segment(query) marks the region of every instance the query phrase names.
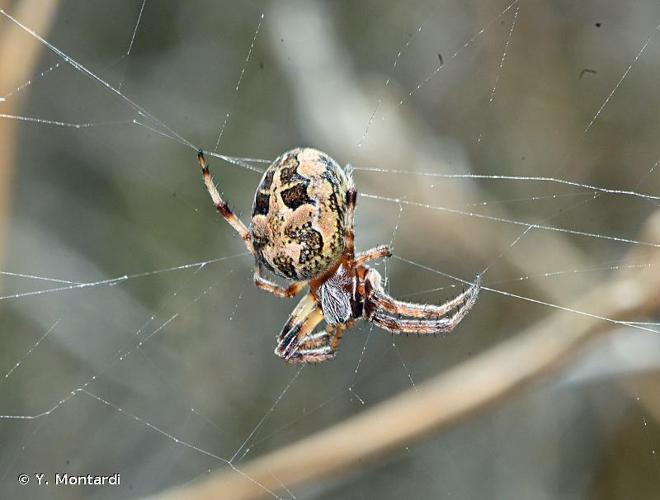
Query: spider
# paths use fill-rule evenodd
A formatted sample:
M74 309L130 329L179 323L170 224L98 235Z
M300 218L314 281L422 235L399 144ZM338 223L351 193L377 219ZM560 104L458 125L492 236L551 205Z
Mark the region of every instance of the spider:
M229 207L218 191L202 150L197 154L205 185L217 210L241 236L248 250L255 258L254 282L257 287L283 298L295 297L308 285L309 291L294 309L278 337L275 354L290 363L318 363L334 358L344 332L360 319L372 322L383 329L393 333L434 334L451 332L467 314L477 299L481 283L479 275L469 288L454 298L440 305L428 305L405 302L394 299L382 289L380 273L365 264L370 261L391 256L390 247L383 245L356 254L354 248L354 215L357 195L350 166L344 170L327 154L312 148L296 148L281 155L266 169L255 195L251 222L249 229ZM265 269L291 282L288 287L280 286L263 275ZM325 330L314 331L323 319L326 324Z

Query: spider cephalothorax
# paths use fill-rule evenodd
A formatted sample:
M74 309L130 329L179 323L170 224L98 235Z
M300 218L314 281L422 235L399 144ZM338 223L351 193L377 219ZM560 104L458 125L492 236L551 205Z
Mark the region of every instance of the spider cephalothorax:
M382 289L379 272L365 265L369 261L391 255L390 248L384 245L356 254L354 250L354 212L357 195L350 170L345 171L328 155L312 148L296 148L280 156L266 170L255 195L252 218L249 230L236 216L221 197L214 183L202 152L197 153L204 180L216 208L242 237L248 249L255 257L255 285L280 297L294 297L308 285L310 290L297 305L278 337L275 353L290 363L305 363L325 361L334 357L344 331L360 319L371 321L380 327L393 333L431 334L448 332L454 329L475 303L480 289L480 277L465 291L453 299L437 306L404 302L393 299ZM264 268L294 282L285 288L263 277ZM327 327L316 333L315 328L324 319Z

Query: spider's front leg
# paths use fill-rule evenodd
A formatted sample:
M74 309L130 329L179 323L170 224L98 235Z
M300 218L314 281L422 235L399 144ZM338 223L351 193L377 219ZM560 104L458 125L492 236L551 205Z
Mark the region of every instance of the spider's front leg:
M299 303L293 311L278 338L278 344L274 351L276 355L293 364L300 364L321 362L334 358L334 350L332 344L333 339L328 331L314 332L315 327L323 320L323 313L312 295L308 293Z
M244 241L247 248L250 253L254 253L250 232L245 225L229 207L227 203L221 196L216 187L209 169L206 159L202 150L199 150L197 156L198 161L202 170L203 180L216 209L225 219L238 233Z

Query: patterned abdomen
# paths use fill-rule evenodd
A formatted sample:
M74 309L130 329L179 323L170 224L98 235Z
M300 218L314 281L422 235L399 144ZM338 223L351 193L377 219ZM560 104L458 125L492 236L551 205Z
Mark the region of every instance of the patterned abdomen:
M346 222L346 197L348 181L341 167L328 155L312 148L297 148L284 154L274 161L265 172L255 195L250 231L252 236L256 259L278 275L296 281L308 280L322 273L339 258L344 248L344 233Z

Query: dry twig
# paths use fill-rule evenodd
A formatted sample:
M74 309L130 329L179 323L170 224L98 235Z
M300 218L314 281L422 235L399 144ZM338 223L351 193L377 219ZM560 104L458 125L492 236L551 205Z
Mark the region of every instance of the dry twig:
M29 79L34 72L42 46L38 41L27 36L20 30L14 28L3 18L0 33L0 95L10 92ZM11 187L16 156L17 138L17 122L9 119L0 119L0 263L2 262L6 239L8 214L11 198ZM24 0L19 2L13 12L16 17L39 33L47 34L54 20L59 0ZM18 95L0 104L0 112L7 115L18 115L24 96ZM0 8L7 9L9 2L5 0L0 0Z
M660 308L660 273L650 272L647 268L627 277L617 274L574 304L572 308L585 314L560 310L507 342L436 377L335 426L240 466L241 474L227 469L200 483L160 495L157 500L244 499L262 497L267 487L271 491L329 477L363 465L367 461L420 440L431 432L440 430L516 393L541 377L557 370L588 341L620 324L595 318L599 316L617 321L636 320ZM660 253L656 248L640 248L632 251L625 260L660 266ZM643 240L660 242L660 211L647 221Z

